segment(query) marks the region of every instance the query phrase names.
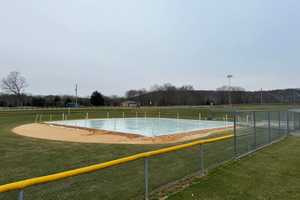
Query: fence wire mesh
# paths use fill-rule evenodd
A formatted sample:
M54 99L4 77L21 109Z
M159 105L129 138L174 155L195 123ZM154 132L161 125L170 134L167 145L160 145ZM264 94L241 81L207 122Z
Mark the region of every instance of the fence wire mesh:
M142 159L91 173L77 176L58 181L31 187L24 189L24 194L23 199L61 200L70 199L76 200L83 199L145 199L146 188L150 193L170 183L196 173L202 173L210 170L225 162L246 154L282 138L286 136L289 130L293 130L300 129L300 113L274 112L255 112L221 113L202 114L198 112L191 113L163 112L141 112L133 111L131 112L125 112L120 115L120 112L104 112L100 114L91 113L87 114L90 118L152 117L161 118L173 118L201 120L212 120L227 121L235 121L235 127L229 127L234 137L223 141L201 145L194 146L186 149L148 158L147 164L148 168L145 168L145 161ZM0 194L0 199L8 200L18 199L19 191L13 191ZM61 113L53 113L43 119L61 120ZM75 119L83 113L74 113L69 115L69 119ZM145 178L145 172L149 175Z

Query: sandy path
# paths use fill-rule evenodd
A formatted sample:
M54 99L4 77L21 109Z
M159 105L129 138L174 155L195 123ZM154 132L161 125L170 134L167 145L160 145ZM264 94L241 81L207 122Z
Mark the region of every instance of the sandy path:
M22 125L17 127L12 130L15 133L19 135L36 138L60 141L64 141L84 143L98 143L121 144L160 144L182 142L199 138L206 137L226 129L213 129L197 131L186 133L181 133L167 136L147 137L137 135L127 134L90 129L83 129L79 128L58 126L45 124L33 123L35 124L30 124Z

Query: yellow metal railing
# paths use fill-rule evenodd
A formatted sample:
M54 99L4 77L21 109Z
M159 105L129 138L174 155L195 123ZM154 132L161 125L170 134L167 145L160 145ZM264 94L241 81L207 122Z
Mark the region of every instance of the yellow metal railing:
M107 168L126 163L143 158L147 158L171 152L176 151L187 148L197 145L201 145L220 141L228 139L233 137L233 135L226 135L228 136L223 136L215 138L200 140L184 144L174 146L152 151L141 153L126 157L106 162L89 166L76 169L50 175L33 178L24 180L3 185L0 185L0 193L6 192L14 190L22 190L25 188L32 186L59 180L92 172Z

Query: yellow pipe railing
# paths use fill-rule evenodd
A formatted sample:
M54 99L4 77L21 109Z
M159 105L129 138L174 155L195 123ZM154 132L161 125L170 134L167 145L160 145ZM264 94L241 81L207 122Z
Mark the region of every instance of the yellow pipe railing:
M118 165L143 158L148 158L154 156L163 154L191 147L197 145L201 145L211 143L228 139L233 137L233 135L228 135L226 136L194 141L194 142L183 144L152 151L141 153L126 157L106 162L89 166L76 169L45 176L38 177L24 180L3 185L0 185L0 193L6 192L14 190L21 190L30 186L46 183L63 179L83 174L89 173L103 169Z

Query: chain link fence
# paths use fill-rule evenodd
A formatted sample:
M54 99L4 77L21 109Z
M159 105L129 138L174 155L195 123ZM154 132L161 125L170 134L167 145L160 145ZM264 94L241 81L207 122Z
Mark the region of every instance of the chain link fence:
M95 199L149 199L156 195L158 190L166 185L192 175L203 175L225 162L241 157L267 146L286 137L290 131L300 129L300 113L291 112L265 111L249 111L245 112L238 112L211 114L209 115L197 112L190 114L186 113L148 112L132 112L128 113L106 112L96 116L92 114L85 114L85 118L89 118L140 117L175 118L201 120L221 120L225 122L234 122L232 129L232 137L219 141L211 143L195 145L175 151L132 161L119 165L77 176L67 178L56 181L24 188L23 189L0 193L0 199L9 200L33 200L37 199L46 200L62 200L71 199L76 200L87 199L91 200ZM46 117L42 115L42 120L61 120L65 115L51 113ZM78 114L69 115L69 119L78 118ZM40 116L35 116L35 120L39 122Z

